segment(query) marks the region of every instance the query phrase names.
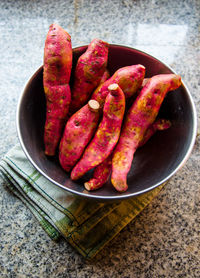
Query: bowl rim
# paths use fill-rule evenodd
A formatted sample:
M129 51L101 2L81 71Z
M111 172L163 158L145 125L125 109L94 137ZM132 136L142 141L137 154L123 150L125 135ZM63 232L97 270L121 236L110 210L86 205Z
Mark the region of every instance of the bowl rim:
M190 144L186 153L182 160L179 164L168 176L147 189L141 190L134 193L124 194L126 195L121 195L111 196L93 195L87 194L83 192L78 192L75 190L66 187L57 182L51 178L41 170L33 160L29 154L23 142L22 136L20 130L20 117L21 105L24 95L24 93L27 89L32 81L42 69L43 65L38 68L25 84L22 91L17 104L16 117L16 125L18 137L22 148L26 156L31 163L38 171L42 175L48 180L57 186L71 193L83 198L91 199L102 202L103 201L117 201L126 199L134 197L143 194L152 190L164 183L168 181L176 172L182 168L188 159L193 149L195 143L197 132L197 114L195 105L191 94L188 88L184 82L181 77L183 87L187 93L192 109L193 130L191 139ZM161 60L150 54L146 52L136 48L130 46L118 44L109 44L110 46L123 48L133 50L151 57L169 69L172 73L177 74L171 67ZM89 45L83 45L81 46L77 46L73 48L73 52L79 50L80 48L84 48Z

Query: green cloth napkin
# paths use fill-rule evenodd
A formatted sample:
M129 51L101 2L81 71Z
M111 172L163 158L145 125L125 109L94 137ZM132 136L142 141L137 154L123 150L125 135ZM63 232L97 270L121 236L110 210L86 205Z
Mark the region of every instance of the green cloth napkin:
M63 189L56 186L50 182L37 171L28 160L19 144L8 152L0 162L0 169L7 181L8 186L24 203L34 215L47 233L53 240L57 240L61 235L85 257L90 259L94 256L132 220L144 209L159 192L163 186L162 185L149 192L134 198L115 203L101 203L89 201L85 199L81 199Z

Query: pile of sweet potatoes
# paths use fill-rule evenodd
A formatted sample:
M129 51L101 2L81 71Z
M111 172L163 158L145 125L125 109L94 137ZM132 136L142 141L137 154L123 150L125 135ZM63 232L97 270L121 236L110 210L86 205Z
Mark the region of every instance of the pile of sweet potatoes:
M139 64L124 67L119 69L110 77L107 67L109 52L109 44L99 39L92 40L87 49L78 59L73 74L73 85L69 85L72 71L72 47L70 35L57 24L51 24L45 43L44 54L44 65L43 82L46 99L46 118L44 134L45 155L53 156L58 154L61 167L70 174L72 180L78 180L90 170L94 169L92 178L83 185L88 190L94 190L103 186L111 176L111 181L115 189L120 192L126 191L128 187L127 182L127 175L131 166L134 154L138 148L145 144L152 135L158 130L163 130L168 128L172 125L168 120L156 118L167 92L177 89L181 84L181 76L174 74L160 74L145 80L145 67ZM127 108L127 99L131 106Z

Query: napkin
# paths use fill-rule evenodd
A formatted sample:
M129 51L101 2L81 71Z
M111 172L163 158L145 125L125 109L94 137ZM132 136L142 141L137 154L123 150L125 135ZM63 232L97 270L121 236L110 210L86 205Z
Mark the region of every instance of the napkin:
M28 208L33 214L46 232L52 240L57 240L62 236L86 258L92 258L131 221L144 209L159 192L164 185L158 187L151 191L133 198L113 203L101 203L87 200L76 196L53 184L40 174L27 159L20 145L16 145L4 156L0 162L0 169L4 177L7 181L6 184L10 189Z

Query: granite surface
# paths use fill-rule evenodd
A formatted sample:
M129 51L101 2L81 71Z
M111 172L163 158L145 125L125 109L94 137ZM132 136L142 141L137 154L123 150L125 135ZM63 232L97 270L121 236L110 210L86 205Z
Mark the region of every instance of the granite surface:
M17 102L25 83L42 63L44 42L48 27L52 22L57 22L71 34L73 47L89 43L93 38L98 37L111 43L128 45L146 51L167 63L178 73L182 76L192 95L197 108L198 120L200 113L199 97L200 80L200 0L176 1L172 0L166 1L133 1L129 0L91 1L82 0L70 1L59 0L11 1L0 0L0 44L1 54L0 77L0 156L4 155L8 150L18 142L15 120ZM169 182L154 201L130 224L115 238L107 245L95 259L89 262L84 260L66 241L61 240L57 243L50 240L27 208L13 195L8 191L1 176L0 178L0 277L139 277L200 277L200 180L199 176L200 146L200 138L198 135L192 154L185 165Z

